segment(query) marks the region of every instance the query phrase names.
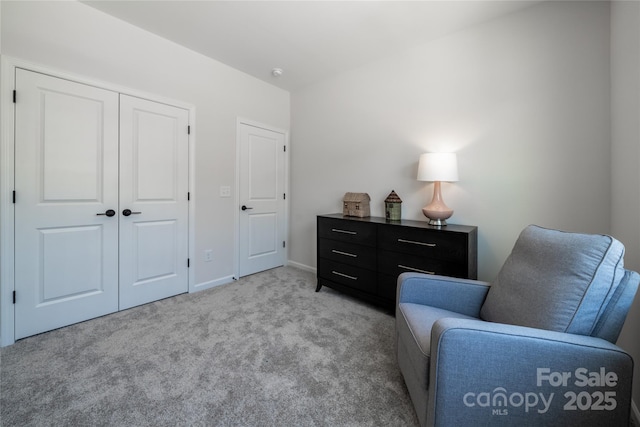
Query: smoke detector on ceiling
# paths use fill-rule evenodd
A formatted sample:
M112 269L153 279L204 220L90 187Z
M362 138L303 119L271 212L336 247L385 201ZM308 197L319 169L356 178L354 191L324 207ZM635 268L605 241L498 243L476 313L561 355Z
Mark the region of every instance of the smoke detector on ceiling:
M283 73L283 69L281 68L273 68L271 72L272 76L278 78L276 77L280 77Z

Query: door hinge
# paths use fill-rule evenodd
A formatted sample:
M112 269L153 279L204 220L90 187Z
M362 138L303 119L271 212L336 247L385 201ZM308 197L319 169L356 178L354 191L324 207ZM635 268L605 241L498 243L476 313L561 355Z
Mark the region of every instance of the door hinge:
M286 200L286 193L283 193L283 199Z
M188 257L187 262L187 267L190 268L190 260Z
M286 242L284 240L282 244L283 248L287 247L286 246Z
M284 152L286 152L286 145L283 146Z
M12 203L15 204L16 202L16 193L15 189L12 193Z
M187 199L189 202L190 198L190 192L188 192L187 195Z
M16 304L16 292L14 289L13 294L13 304Z
M15 90L13 90L13 94L12 95L13 99L13 103L15 104L17 99L17 91Z
M189 124L187 128L187 132L190 136L191 131L191 127Z

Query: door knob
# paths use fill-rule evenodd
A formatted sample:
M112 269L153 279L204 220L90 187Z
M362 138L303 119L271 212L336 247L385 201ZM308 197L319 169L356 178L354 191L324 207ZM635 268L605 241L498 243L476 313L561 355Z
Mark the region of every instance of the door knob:
M243 211L253 209L252 207L248 207L244 205L240 208L243 210Z
M125 216L129 216L133 214L141 214L141 212L133 212L129 209L124 209L122 213Z
M104 215L108 217L112 217L117 213L114 210L110 209L102 213L97 213L98 216Z

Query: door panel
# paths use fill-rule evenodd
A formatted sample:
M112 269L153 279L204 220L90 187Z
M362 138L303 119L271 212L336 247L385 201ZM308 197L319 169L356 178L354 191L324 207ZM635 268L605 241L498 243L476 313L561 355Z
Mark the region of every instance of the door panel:
M276 242L278 235L278 217L273 213L267 213L263 214L251 214L248 218L250 233L249 257L254 258L259 256L272 255L277 253L278 246Z
M183 109L121 94L120 140L120 310L188 291L188 272L187 268L188 248L188 111ZM128 208L133 214L125 216L123 212Z
M42 112L43 130L47 136L40 141L43 188L43 201L53 202L66 201L98 201L101 195L102 181L100 154L101 142L99 142L103 104L101 100L84 98L67 93L58 93L44 89L40 94ZM73 158L75 168L69 168L67 162Z
M240 203L248 209L241 210L239 223L240 249L239 275L243 276L279 266L284 265L285 251L284 247L285 233L285 171L284 134L245 124L239 124L240 140Z
M278 159L283 142L279 134L271 135L263 135L262 129L257 129L248 135L248 145L247 150L249 166L248 171L248 201L260 201L277 202L278 180Z
M66 298L75 298L105 290L101 279L102 273L102 264L103 228L99 225L79 227L62 227L51 229L40 229L40 257L42 264L39 305L58 302Z
M145 101L150 106L145 109L138 107L131 111L133 123L132 138L124 140L133 144L130 149L133 179L133 201L163 201L176 202L179 181L177 174L184 169L180 162L180 148L184 149L188 144L186 132L186 117L173 116L173 111L158 111L152 110L159 107L164 110L171 108L164 105ZM185 109L178 112L186 113Z
M118 218L99 215L109 209L118 210L118 94L113 92L20 69L16 73L16 89L20 97L16 104L15 143L15 185L16 193L15 216L15 284L16 294L15 317L15 335L17 339L116 311L118 307Z
M132 240L134 248L133 254L135 277L135 284L146 283L153 280L165 279L171 276L176 276L178 269L178 253L176 245L177 227L176 221L156 221L154 222L138 222L133 225L133 231L134 235Z

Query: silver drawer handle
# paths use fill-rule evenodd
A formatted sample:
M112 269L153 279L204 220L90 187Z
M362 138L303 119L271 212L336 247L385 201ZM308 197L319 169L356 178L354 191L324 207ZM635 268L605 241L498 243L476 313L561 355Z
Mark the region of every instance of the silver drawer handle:
M343 277L353 280L357 280L359 278L352 276L342 273L336 271L332 271L333 274Z
M399 264L398 267L404 269L417 272L431 275L435 275L436 274L435 272L423 270Z
M404 243L408 243L413 244L426 246L431 247L436 247L436 244L434 243L429 243L414 241L397 238L398 242Z
M346 256L357 258L358 256L357 254L353 254L336 250L332 250L332 254L333 253Z
M358 233L356 232L344 230L338 229L336 229L335 228L330 231L335 232L341 233L355 235Z

